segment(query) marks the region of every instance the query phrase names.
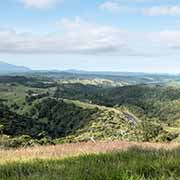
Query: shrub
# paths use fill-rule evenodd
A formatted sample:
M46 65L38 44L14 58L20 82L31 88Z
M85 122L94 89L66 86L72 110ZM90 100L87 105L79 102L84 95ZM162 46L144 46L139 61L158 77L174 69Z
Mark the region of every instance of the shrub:
M137 129L138 129L137 137L138 136L140 137L141 135L142 141L145 141L146 142L155 140L160 134L164 131L162 126L159 124L152 122L147 121L143 121L139 126Z
M162 134L157 137L157 141L168 142L170 142L176 139L179 135L180 134L167 132L166 131L162 133Z

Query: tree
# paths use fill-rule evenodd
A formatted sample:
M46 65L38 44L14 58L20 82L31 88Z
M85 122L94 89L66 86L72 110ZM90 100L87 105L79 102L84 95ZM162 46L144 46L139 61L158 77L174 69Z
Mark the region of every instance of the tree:
M0 125L0 135L4 134L3 133L4 125Z

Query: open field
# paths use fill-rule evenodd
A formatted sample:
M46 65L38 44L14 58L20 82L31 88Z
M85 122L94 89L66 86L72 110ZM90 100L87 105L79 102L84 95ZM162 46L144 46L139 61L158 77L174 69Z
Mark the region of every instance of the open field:
M15 150L0 151L0 180L147 180L165 180L169 179L176 180L180 179L180 173L179 169L180 165L180 151L179 144L167 144L145 143L133 143L114 141L116 142L99 142L95 143L91 142L85 143L69 144L54 146L38 147Z

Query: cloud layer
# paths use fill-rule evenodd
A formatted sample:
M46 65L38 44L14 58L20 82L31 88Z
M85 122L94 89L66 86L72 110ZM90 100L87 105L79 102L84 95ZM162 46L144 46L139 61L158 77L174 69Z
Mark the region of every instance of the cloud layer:
M167 55L176 53L177 54L180 47L180 31L171 31L153 32L155 33L147 32L132 32L116 27L101 25L84 21L80 18L70 19L65 18L60 20L57 24L59 31L53 34L49 34L40 36L35 34L26 33L19 33L13 30L9 29L0 29L0 53L6 53L11 54L15 53L22 54L36 54L40 53L47 54L45 53L58 54L75 54L108 55L131 56L154 56Z

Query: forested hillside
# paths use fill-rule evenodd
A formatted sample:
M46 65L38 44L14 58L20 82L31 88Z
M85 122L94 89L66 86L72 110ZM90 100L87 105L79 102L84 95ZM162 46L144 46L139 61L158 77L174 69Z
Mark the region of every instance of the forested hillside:
M113 88L98 88L94 86L86 86L79 84L66 84L68 85L63 85L57 88L55 95L57 97L68 98L76 100L91 102L92 103L102 105L109 107L114 107L119 108L117 107L125 106L131 110L139 116L139 117L144 118L154 118L159 121L165 121L171 123L179 119L180 115L180 88L155 85L135 85Z
M1 97L0 110L0 145L3 147L12 147L25 146L39 144L54 144L68 142L73 142L95 140L121 140L144 141L179 141L180 127L180 88L177 86L150 84L146 84L128 85L124 86L120 85L115 87L113 86L86 84L78 79L78 83L74 82L66 82L49 77L36 76L0 76L0 93Z

